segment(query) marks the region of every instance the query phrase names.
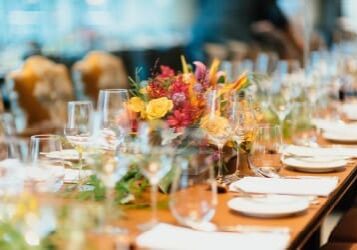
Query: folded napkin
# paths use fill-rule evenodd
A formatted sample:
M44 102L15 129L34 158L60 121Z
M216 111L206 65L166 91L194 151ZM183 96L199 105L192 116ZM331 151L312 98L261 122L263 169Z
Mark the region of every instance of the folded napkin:
M194 249L199 250L222 249L226 247L230 249L265 249L269 250L278 249L286 249L290 237L288 232L285 233L281 232L253 232L238 233L216 232L206 232L198 231L162 223L160 223L150 230L138 236L136 243L140 247L152 249L189 250Z
M352 120L357 120L357 103L352 103L348 104L344 104L342 107L342 110L345 114L347 118L347 119Z
M341 121L330 120L322 119L313 119L313 124L314 122L315 126L322 130L326 132L330 132L346 134L352 133L357 133L357 124L355 123L345 123Z
M255 193L281 194L296 195L307 195L324 196L328 196L336 187L338 183L338 178L305 178L301 179L275 178L253 177L245 177L233 183L229 187L230 191L239 191L240 189L246 192Z
M311 147L302 146L290 145L286 145L283 150L283 154L287 155L298 156L305 156L312 157L317 156L315 157L324 156L340 158L357 158L357 147L331 147L327 148Z

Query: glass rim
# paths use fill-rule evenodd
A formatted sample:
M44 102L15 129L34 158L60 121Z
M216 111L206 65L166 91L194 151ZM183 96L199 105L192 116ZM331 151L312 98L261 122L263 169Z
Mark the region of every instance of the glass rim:
M116 93L123 93L121 92L129 93L128 89L99 89L101 90L98 92L102 93L111 93L109 92Z
M75 100L73 101L69 101L66 103L71 104L89 104L93 105L93 102L89 100L83 100L79 101L81 100L77 101L79 100Z
M54 138L60 139L60 136L55 134L40 134L38 135L33 135L29 138L32 140L39 139L46 139L48 140Z

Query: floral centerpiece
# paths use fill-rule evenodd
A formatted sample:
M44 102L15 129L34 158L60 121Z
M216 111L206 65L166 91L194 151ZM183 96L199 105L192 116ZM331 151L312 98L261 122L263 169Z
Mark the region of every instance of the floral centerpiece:
M171 132L169 136L175 138L179 135L181 131L187 128L201 128L212 133L221 133L227 120L223 116L214 122L207 118L205 113L206 105L206 97L209 92L213 90L217 91L217 97L224 101L225 96L235 91L239 91L248 86L250 82L249 75L245 73L241 75L233 82L227 82L226 73L219 70L220 63L218 60L214 60L209 68L201 62L193 62L193 66L186 63L185 57L181 56L182 68L182 72L176 72L168 66L160 65L160 71L147 80L143 81L130 79L132 87L130 90L132 96L129 100L128 104L128 108L132 122L132 133L136 134L140 121L164 121L170 128ZM122 203L126 203L132 201L148 184L138 170L133 167L128 173L116 186L117 196L116 200ZM99 180L94 177L90 180L90 184L95 187L94 191L85 192L81 192L81 197L100 199L104 197L103 187L100 185ZM167 191L173 176L171 171L162 181L160 187L163 192Z
M200 122L204 114L206 101L205 97L207 92L214 89L219 89L219 95L223 95L229 92L241 90L249 84L248 75L244 73L238 77L236 81L232 83L226 81L227 78L225 72L219 70L220 61L214 60L210 68L208 68L201 62L192 62L195 66L194 72L191 66L187 64L185 58L181 56L182 66L182 72L176 72L168 66L160 65L160 72L149 79L141 82L131 80L132 88L131 92L133 96L129 102L129 108L132 112L134 116L134 131L135 129L135 123L139 120L151 120L162 119L166 120L169 125L177 131L183 128L197 126Z

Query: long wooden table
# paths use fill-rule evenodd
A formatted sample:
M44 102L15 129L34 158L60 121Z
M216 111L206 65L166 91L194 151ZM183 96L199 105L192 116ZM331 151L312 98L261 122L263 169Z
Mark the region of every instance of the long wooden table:
M227 206L227 202L238 194L231 192L217 195L219 202L213 222L223 226L243 225L256 226L281 227L286 227L290 228L291 234L289 249L301 249L319 230L324 219L337 205L344 196L353 186L357 181L357 168L355 164L349 164L343 171L323 174L316 174L316 176L336 176L340 179L338 185L334 192L328 197L319 197L317 204L311 205L307 212L290 217L274 219L266 219L249 217L230 210ZM134 209L125 209L126 219L127 223L123 223L132 231L131 239L133 242L139 230L135 227L149 218L150 210ZM178 224L168 209L160 209L158 214L160 221L174 224ZM305 175L302 173L296 172L285 169L281 171L283 175ZM162 200L167 198L161 195ZM314 175L310 173L308 175Z

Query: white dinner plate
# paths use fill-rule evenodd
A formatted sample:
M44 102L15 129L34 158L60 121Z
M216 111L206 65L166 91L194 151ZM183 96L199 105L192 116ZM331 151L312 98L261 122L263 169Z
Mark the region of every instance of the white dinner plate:
M295 170L303 172L317 173L330 172L337 171L342 169L345 168L346 164L348 163L346 159L342 159L330 157L324 157L320 156L322 157L314 157L298 158L290 157L282 159L283 164L292 169Z
M228 201L228 207L233 210L248 216L258 217L265 218L271 218L284 217L292 215L303 212L307 210L309 206L309 198L305 197L292 196L286 195L268 195L264 196L258 196L253 198L245 197L239 197L232 199Z
M75 161L79 160L79 154L76 150L72 149L63 149L65 150L57 151L53 151L49 153L46 154L46 157L53 159L60 159L70 161Z
M327 139L328 140L339 142L347 142L352 143L356 142L357 144L357 130L355 131L344 131L346 132L341 131L337 132L338 131L327 131L323 133L323 138Z

